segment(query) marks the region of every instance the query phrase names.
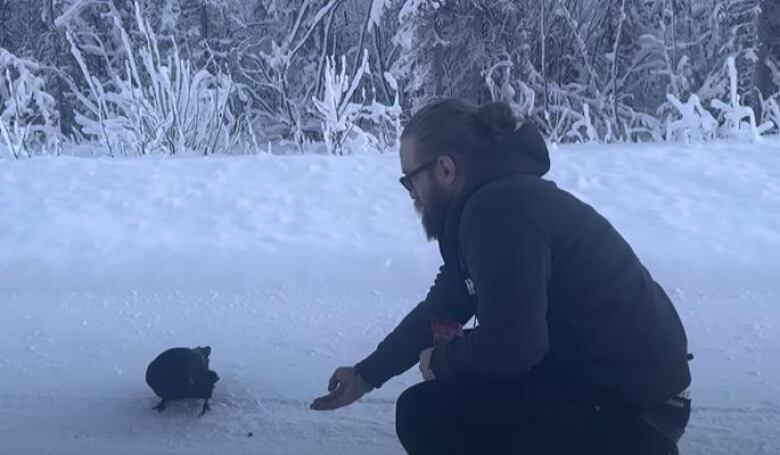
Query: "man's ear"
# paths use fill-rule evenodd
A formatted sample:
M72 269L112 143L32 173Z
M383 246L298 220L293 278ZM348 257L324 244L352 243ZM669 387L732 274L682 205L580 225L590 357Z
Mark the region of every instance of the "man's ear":
M441 155L438 159L437 173L439 177L445 185L452 185L455 181L457 177L457 164L455 160L452 156L448 155Z

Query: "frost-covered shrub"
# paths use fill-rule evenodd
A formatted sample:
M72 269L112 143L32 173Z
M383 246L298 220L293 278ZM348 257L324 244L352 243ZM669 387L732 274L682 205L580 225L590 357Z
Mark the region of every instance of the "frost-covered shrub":
M98 139L110 155L145 154L157 153L174 154L189 151L205 154L229 151L237 141L243 125L236 120L231 108L231 101L237 94L236 86L229 75L211 73L205 70L195 71L187 60L182 58L176 45L166 59L161 56L157 37L141 14L137 3L135 9L136 22L146 45L136 50L132 46L127 32L118 15L113 15L114 26L121 35L126 61L124 72L106 71L112 76L110 80L101 81L91 73L83 57L80 46L69 32L67 37L71 45L71 50L87 83L88 93L77 95L83 109L77 112L75 119L85 135Z
M34 61L17 57L0 47L0 142L6 147L7 155L13 158L28 157L39 152L55 152L59 150L60 138L59 119L54 99L45 89L45 81L41 74L41 67Z

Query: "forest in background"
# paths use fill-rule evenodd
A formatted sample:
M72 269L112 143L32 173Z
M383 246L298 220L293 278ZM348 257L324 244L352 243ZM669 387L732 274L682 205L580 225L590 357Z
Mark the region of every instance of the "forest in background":
M478 103L494 100L509 101L520 115L533 119L551 142L705 141L720 138L759 140L780 134L780 2L773 0L346 0L0 0L0 158L66 154L77 144L94 144L93 152L111 156L318 151L335 154L394 150L401 126L417 106L439 97L463 97Z

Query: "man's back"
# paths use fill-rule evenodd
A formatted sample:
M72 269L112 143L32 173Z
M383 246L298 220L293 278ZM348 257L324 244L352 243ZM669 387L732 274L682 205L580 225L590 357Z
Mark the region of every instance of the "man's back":
M684 330L671 301L641 263L629 245L607 220L588 205L550 182L518 171L487 180L466 197L459 225L469 224L471 216L478 216L484 224L507 217L520 219L516 222L530 225L549 248L551 258L547 295L546 319L549 331L547 353L537 369L549 373L558 372L635 404L657 404L681 391L691 383L687 362L687 342ZM469 231L461 229L458 241L462 253L474 239L463 238ZM510 245L515 239L495 236L487 241ZM519 281L526 270L515 270ZM531 303L517 301L516 306Z

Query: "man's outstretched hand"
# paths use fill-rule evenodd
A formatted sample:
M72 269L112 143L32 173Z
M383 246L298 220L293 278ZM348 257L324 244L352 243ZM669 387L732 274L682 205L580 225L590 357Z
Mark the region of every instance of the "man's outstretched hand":
M341 367L336 369L329 381L328 388L329 394L316 398L310 406L311 410L334 410L351 404L358 400L372 389L361 377L354 372L354 368L350 367Z

